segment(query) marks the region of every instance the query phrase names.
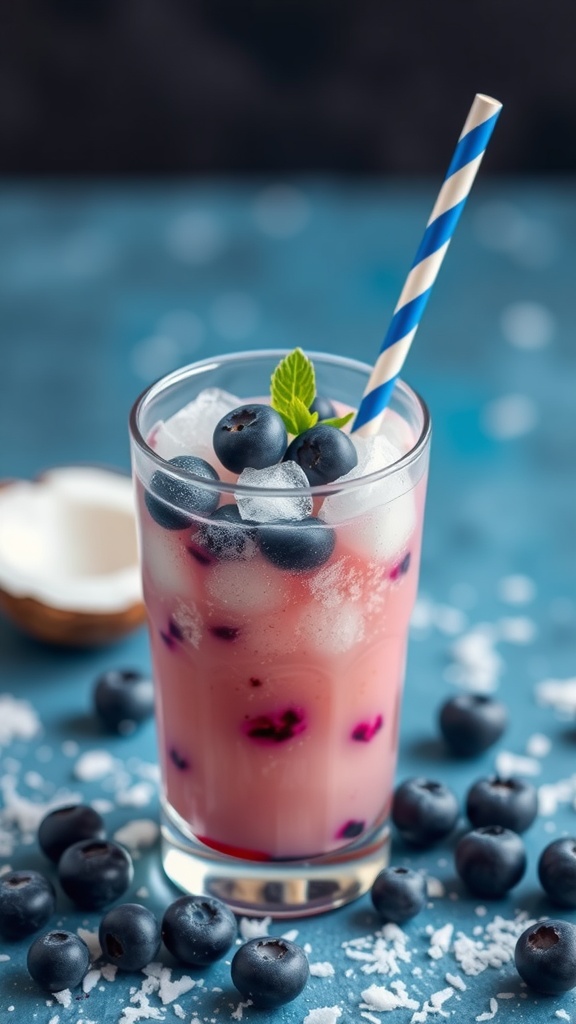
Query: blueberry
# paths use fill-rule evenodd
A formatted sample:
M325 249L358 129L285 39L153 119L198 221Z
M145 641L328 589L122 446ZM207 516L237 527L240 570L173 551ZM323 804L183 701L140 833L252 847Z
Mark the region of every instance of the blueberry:
M231 963L231 974L234 985L244 997L251 1000L257 1009L274 1009L295 999L305 987L309 977L309 965L304 949L292 942L281 938L263 937L250 940L238 949Z
M478 780L470 789L467 795L466 808L467 815L474 828L490 825L499 825L518 833L526 831L532 824L538 812L538 794L536 788L530 783L522 779L513 777L505 780L494 777Z
M133 865L130 855L122 846L110 841L84 840L67 848L60 859L58 869L60 883L67 896L78 906L85 909L99 909L119 898L127 889L133 880Z
M215 509L219 501L219 494L216 488L204 488L190 481L185 481L161 471L156 471L150 480L149 489L145 493L145 504L153 519L164 528L172 530L184 529L190 524L195 515L209 516ZM199 457L184 455L170 459L167 464L212 482L219 481L219 476L211 465Z
M57 808L46 815L40 823L38 831L38 841L41 849L48 858L56 863L66 848L83 839L104 839L106 833L103 819L99 813L89 806L80 804L76 804Z
M388 867L381 871L376 878L371 889L371 896L373 904L376 910L384 920L400 924L419 914L426 902L427 896L425 877L421 872L402 867Z
M439 715L439 727L445 741L452 753L460 757L475 757L489 748L503 735L508 723L508 714L504 705L488 696L471 694L462 694L448 700L442 705Z
M346 474L357 465L358 458L355 446L348 436L336 427L320 424L305 431L294 439L289 446L284 457L284 461L293 460L301 467L312 486L327 484Z
M53 930L37 938L27 952L27 968L34 981L43 989L50 992L59 992L65 989L71 989L79 985L88 970L90 963L90 954L86 943L75 934L68 931Z
M538 864L538 873L540 882L548 896L553 902L563 907L576 908L576 837L565 837L554 841L545 848L540 856Z
M497 825L490 825L470 832L462 837L457 844L455 854L455 864L458 875L473 894L479 897L491 898L503 896L519 882L525 873L526 865L526 853L522 839L515 832Z
M0 879L0 933L5 939L14 940L23 938L37 931L45 925L54 911L56 900L54 888L49 880L40 873L32 870L18 870L5 874Z
M319 421L335 418L337 415L336 409L330 400L323 396L317 394L310 407L310 412L314 413L314 412L318 413L318 417Z
M179 898L167 908L162 921L162 938L169 951L181 962L195 966L207 966L222 958L234 943L237 935L237 924L232 911L223 903L217 899L201 895L187 895Z
M158 952L161 942L160 925L154 914L143 905L128 903L110 909L103 918L99 927L99 940L104 958L110 963L116 965L120 970L133 971L140 970L153 960Z
M248 737L255 740L276 744L293 738L306 730L305 712L300 708L290 707L275 713L248 718L243 725L243 730Z
M411 778L402 783L395 791L392 806L392 819L405 842L424 848L432 845L446 836L454 829L458 816L458 802L453 792L441 783L423 778Z
M152 716L154 709L154 694L152 680L138 671L112 669L98 677L94 685L93 697L96 713L109 731L119 734L126 734L133 731L136 726Z
M281 461L287 446L287 432L282 418L271 406L260 404L251 404L238 407L223 417L216 426L213 437L214 449L221 463L231 472L240 473L247 467L260 469L271 466Z
M576 926L565 920L549 920L531 925L518 938L515 949L515 962L518 972L525 983L541 994L557 995L568 991L576 986Z
M256 531L252 526L242 519L237 504L228 504L222 506L212 513L208 522L202 524L192 538L200 548L214 558L226 560L231 559L242 559L248 555L256 537Z
M258 544L264 556L278 568L292 572L309 570L319 567L329 559L335 547L336 538L334 530L322 523L313 516L299 521L279 522L260 527L258 531Z

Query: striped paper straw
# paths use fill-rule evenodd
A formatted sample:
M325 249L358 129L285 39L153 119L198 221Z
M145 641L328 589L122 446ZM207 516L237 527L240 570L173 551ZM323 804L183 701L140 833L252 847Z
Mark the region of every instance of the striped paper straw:
M478 170L502 107L500 102L488 96L477 94L472 105L410 271L395 309L393 317L380 349L379 355L351 430L365 436L377 433L396 381L416 332L446 252Z

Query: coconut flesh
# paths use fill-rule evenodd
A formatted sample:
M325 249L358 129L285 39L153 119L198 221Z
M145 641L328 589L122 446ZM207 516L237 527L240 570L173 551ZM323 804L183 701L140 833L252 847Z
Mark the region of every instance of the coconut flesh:
M142 622L144 617L139 569L133 489L129 477L104 469L92 467L65 467L47 471L38 480L8 482L0 488L0 607L25 630L45 640L75 644L103 643L116 638Z

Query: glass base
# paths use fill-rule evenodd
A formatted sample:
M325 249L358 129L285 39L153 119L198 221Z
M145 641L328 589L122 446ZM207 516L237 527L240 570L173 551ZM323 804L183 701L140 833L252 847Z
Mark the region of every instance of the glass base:
M309 916L335 909L360 897L370 888L376 876L389 862L390 831L386 821L358 841L332 853L308 860L252 862L225 855L206 846L187 834L185 824L173 810L164 806L161 812L162 862L166 874L184 892L194 894L203 893L225 901L236 913L283 918Z

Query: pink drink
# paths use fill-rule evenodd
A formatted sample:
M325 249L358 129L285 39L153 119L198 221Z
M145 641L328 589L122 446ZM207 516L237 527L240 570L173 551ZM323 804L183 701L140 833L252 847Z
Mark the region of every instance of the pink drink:
M206 543L206 517L196 516L180 529L166 529L150 513L145 494L150 475L136 469L145 603L148 611L157 702L158 737L166 807L171 821L184 835L215 851L248 861L264 862L312 859L360 842L384 824L389 814L395 768L409 620L416 594L426 485L426 458L405 471L400 484L374 483L371 500L350 517L350 494L340 508L340 493L315 494L313 515L323 521L322 530L334 532L335 544L329 557L316 567L291 571L271 563L265 556L252 523L241 526L243 551L231 556ZM408 451L419 438L393 411L388 419ZM234 502L234 487L219 494L219 506ZM211 461L203 445L197 454ZM147 434L151 448L155 443L154 432Z

